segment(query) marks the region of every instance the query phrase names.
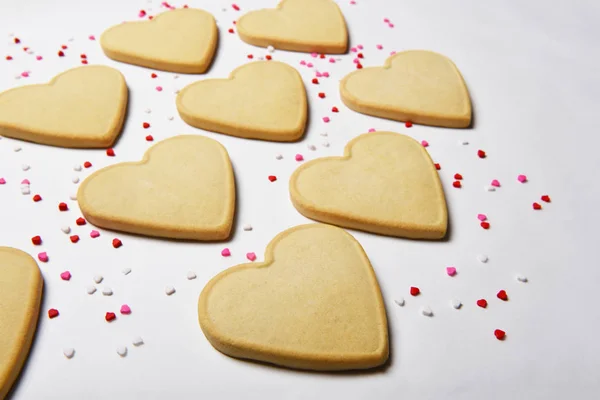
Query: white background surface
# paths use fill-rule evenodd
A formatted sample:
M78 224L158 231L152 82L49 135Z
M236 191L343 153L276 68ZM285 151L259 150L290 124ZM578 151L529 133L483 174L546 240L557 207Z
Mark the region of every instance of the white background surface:
M197 130L185 125L176 114L173 91L205 76L180 76L162 72L153 80L148 69L113 62L103 55L98 42L86 38L124 20L136 20L140 8L156 15L160 1L2 1L0 16L0 89L46 81L63 70L79 65L79 53L87 54L89 62L114 66L124 73L130 89L129 116L113 159L100 150L73 150L47 147L3 138L0 142L0 175L9 182L0 188L0 244L20 248L34 255L47 250L51 261L41 265L45 281L42 315L31 354L12 395L16 399L246 398L253 399L341 398L466 399L598 398L600 387L600 315L597 310L598 262L596 258L599 184L597 173L599 69L600 3L593 1L436 1L376 0L338 1L349 26L352 45L363 44L364 66L381 65L391 50L426 49L444 53L457 64L469 86L475 110L475 129L455 130L416 126L407 130L402 124L356 114L342 105L337 90L338 80L355 68L350 54L334 65L304 54L276 51L272 57L297 67L305 80L311 108L310 128L303 141L291 145L245 140ZM295 211L288 198L287 179L297 165L292 156L301 152L307 160L326 155L341 155L345 142L371 128L397 131L430 142L429 152L440 165L451 218L451 234L446 242L418 242L354 232L372 261L387 304L392 352L388 367L371 373L325 374L292 371L228 358L212 348L198 327L196 305L202 286L221 270L244 261L246 252L255 251L261 260L264 247L277 232L308 221ZM151 132L156 141L182 133L202 133L225 144L234 163L239 198L235 234L227 244L178 243L103 231L98 239L88 237L92 226L77 227L78 205L68 195L77 191L71 177L84 176L110 163L139 159L149 145L143 138ZM247 45L226 31L244 11L277 4L276 0L236 0L242 12L233 11L230 1L189 0L187 4L211 11L220 23L220 41L215 61L206 77L226 77L232 69L248 61L246 55L265 56L266 50ZM85 289L99 273L114 296L87 295ZM298 65L303 59L332 74L318 86L310 84L315 70ZM32 194L40 193L44 200L38 204L20 193L19 181L30 178ZM73 245L59 227L69 224L82 240ZM487 214L493 227L487 232L480 228L477 213ZM452 188L452 176L458 172L464 176L462 190ZM71 168L88 160L95 166L78 174ZM503 186L492 194L483 189L494 178ZM504 304L494 296L499 289L507 290L510 300ZM124 317L117 312L122 303L130 304L133 314ZM459 312L450 307L450 298L459 298L465 304ZM429 304L436 316L422 317L418 308ZM41 62L21 50L26 45L45 58ZM493 338L496 327L508 332L504 343ZM103 319L106 311L116 311L118 319L109 324ZM33 235L41 235L44 243L40 250L30 243ZM448 265L456 265L459 274L451 279L444 271ZM490 303L486 311L476 306L475 300L485 297ZM115 354L119 344L130 349L125 359ZM68 269L74 275L69 283L61 280L59 274ZM77 350L70 361L61 352L68 346ZM65 58L55 56L61 44L69 45ZM139 334L146 343L137 349L130 343ZM174 285L178 292L169 297L164 294L165 285ZM61 316L50 321L47 309L58 308ZM419 286L423 295L412 298L408 287ZM71 211L59 213L57 203L67 201ZM123 239L123 248L112 249L112 237ZM518 272L530 278L525 285L514 280ZM219 256L223 246L232 249L230 259ZM478 263L476 254L488 254L489 264ZM13 76L30 69L30 78L16 80ZM527 174L529 183L518 184L516 175ZM401 296L407 300L403 309L392 302ZM532 211L532 201L543 203L543 211ZM552 196L550 205L538 200L543 193ZM489 156L483 161L475 153L483 148ZM195 271L198 279L187 281L187 271ZM19 46L12 44L11 32L22 40ZM396 25L392 30L382 21L386 17ZM247 222L255 228L249 233L241 229ZM145 120L153 125L148 131L140 127ZM133 269L127 277L120 272L125 266ZM279 178L274 184L266 179L271 173ZM320 145L325 138L332 144L328 149ZM320 118L327 115L333 120L325 125ZM31 164L30 172L20 169L23 163ZM316 97L321 90L327 94L326 100ZM330 112L332 105L341 109L337 115Z

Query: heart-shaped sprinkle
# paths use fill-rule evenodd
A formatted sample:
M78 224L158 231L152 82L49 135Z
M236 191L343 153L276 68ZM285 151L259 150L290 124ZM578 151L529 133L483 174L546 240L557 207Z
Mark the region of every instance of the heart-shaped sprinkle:
M0 185L2 185L6 184L6 180L4 178L0 177Z
M541 200L545 202L550 203L551 201L550 197L547 195L543 195L542 197L541 195Z
M112 312L107 312L105 315L105 320L108 322L110 322L116 319L116 314Z
M446 269L447 274L452 277L453 276L455 276L457 272L456 268L452 266L448 267Z
M255 261L257 257L256 256L254 252L250 252L246 254L247 259L251 261Z
M482 263L487 263L488 259L488 257L487 256L483 254L479 254L477 257L478 261Z
M433 316L433 312L431 308L428 306L424 306L422 307L421 308L421 314L428 317L432 317Z
M428 147L429 145L429 144L426 140L422 140L421 143L422 146L424 147Z
M501 300L506 301L508 300L508 298L507 294L505 290L501 290L497 293L497 297Z
M496 188L492 186L485 186L484 189L489 192L495 192Z
M522 175L518 175L517 179L520 183L524 183L527 182L527 178L526 176L521 174Z
M115 249L121 247L122 245L122 241L120 239L116 238L115 237L112 241L112 245Z
M117 354L121 357L125 357L127 354L127 347L125 346L118 346L116 350Z
M542 208L542 207L539 203L535 202L532 205L533 209L536 210L541 210Z
M224 257L229 257L231 254L230 250L228 248L224 248L221 252L221 255Z
M190 280L196 279L196 274L192 271L188 271L187 275L187 279Z
M393 301L399 306L402 307L405 305L405 301L403 297L400 297L397 299Z
M275 182L277 179L277 177L273 175L269 175L268 178L269 181L271 182Z
M480 300L476 300L478 301L476 302L478 306L482 308L486 308L488 304L486 300L484 299L478 299Z
M339 111L337 107L332 107L331 111L336 113L340 112Z
M481 150L478 150L477 154L479 158L486 158L486 154L485 151Z
M326 116L327 117L324 117L322 118L323 122L327 123L330 122L330 118Z
M38 254L38 259L42 262L47 262L49 261L49 257L46 252L42 252Z
M490 225L490 223L486 221L482 222L481 221L480 226L484 229L489 229Z
M491 186L496 187L500 187L500 182L497 180L495 179L491 181Z
M63 349L63 351L64 356L68 359L71 359L74 355L75 354L75 350L72 348L67 348Z
M90 237L92 238L96 238L100 236L100 235L99 231L95 230L92 230L90 233Z
M441 170L441 165L439 163L435 163L434 165L436 169L437 170Z
M405 123L405 127L407 128L411 128L413 125L414 124L410 121L406 121Z
M169 296L175 293L176 291L174 287L172 286L166 286L165 289L165 293Z
M96 292L96 288L93 286L89 286L86 288L86 292L90 295L94 294Z
M144 342L142 338L143 337L137 336L133 338L132 343L135 347L142 345Z
M528 280L528 278L522 275L517 275L516 278L519 282L526 283Z
M506 334L503 330L497 329L494 332L495 337L499 340L504 340L506 336Z
M487 220L487 216L484 214L478 214L477 217L480 221L484 221Z
M454 175L454 179L457 180L462 180L463 178L463 176L461 174L457 173Z
M462 303L457 299L452 299L451 301L451 305L453 308L458 310L459 309L462 307Z
M417 287L410 287L410 293L412 296L416 296L420 294L420 289Z
M31 238L32 243L35 245L41 245L42 241L41 237L39 235Z
M113 292L111 288L107 287L104 287L102 290L102 294L105 296L112 296Z
M77 235L74 235L70 236L70 241L73 243L77 243L79 240L79 236Z
M86 220L82 217L80 217L76 220L76 224L79 226L82 226L86 224Z
M459 181L454 181L453 183L453 187L457 188L461 188L462 186L461 182Z
M103 276L99 275L95 275L97 276L94 276L93 280L98 284L102 282L103 280Z
M127 315L131 313L131 309L130 308L127 304L123 304L120 309L120 313L123 314Z
M49 318L53 319L59 315L59 311L55 309L52 308L48 310L48 314Z
M304 159L302 155L300 154L296 154L295 156L295 160L299 162L303 161Z
M35 194L37 195L34 195L33 200L34 202L38 202L42 200L42 198L39 194Z
M62 280L69 281L71 278L71 273L69 271L65 271L61 273L60 276Z

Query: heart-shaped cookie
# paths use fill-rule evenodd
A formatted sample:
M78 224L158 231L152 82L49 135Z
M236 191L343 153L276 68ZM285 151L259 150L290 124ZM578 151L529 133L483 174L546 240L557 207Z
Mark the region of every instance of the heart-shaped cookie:
M36 262L31 256L17 249L6 247L0 247L0 400L5 398L18 375L28 355L35 331L39 314L43 283L42 277Z
M330 0L282 0L276 9L266 9L248 12L238 20L237 27L240 38L247 43L262 47L273 46L278 49L305 52L313 52L335 54L345 53L347 49L348 36L344 17L336 3Z
M456 128L464 128L470 125L472 115L470 97L465 83L459 71L453 62L444 56L430 51L404 51L396 54L388 58L383 67L364 68L353 72L346 76L340 84L341 99L348 107L357 112L400 121L409 121L420 124Z
M204 288L199 299L199 323L206 337L216 349L232 357L256 360L293 368L316 370L340 370L373 368L382 364L388 359L388 334L385 308L375 274L362 247L350 234L336 227L320 224L310 224L295 227L282 232L271 241L266 249L264 262L244 264L230 268L213 278Z
M104 168L89 176L80 186L77 197L81 210L89 222L104 228L144 235L177 239L212 240L226 239L230 235L235 205L235 185L232 167L226 149L216 141L205 137L192 135L181 135L160 142L147 151L142 161L122 163Z
M104 66L83 66L66 71L56 76L47 84L29 85L12 89L0 94L0 135L38 143L56 146L78 148L105 148L111 146L122 129L127 106L128 92L124 77L118 70Z
M150 21L127 22L111 27L102 34L100 41L104 53L111 59L127 63L165 71L184 73L204 73L211 63L215 50L218 38L218 30L213 16L209 13L199 9L183 8L161 13Z
M439 239L444 237L447 229L447 212L444 194L437 172L429 155L419 143L410 137L390 132L378 132L360 135L346 145L343 157L325 157L308 162L298 168L290 177L290 193L292 202L299 212L309 218L341 226L385 235L421 239Z
M244 65L234 70L228 79L209 79L190 84L179 93L176 103L181 117L185 122L194 127L240 137L277 141L293 141L299 139L304 133L307 117L307 103L305 90L301 77L295 69L284 63L272 61L259 61Z

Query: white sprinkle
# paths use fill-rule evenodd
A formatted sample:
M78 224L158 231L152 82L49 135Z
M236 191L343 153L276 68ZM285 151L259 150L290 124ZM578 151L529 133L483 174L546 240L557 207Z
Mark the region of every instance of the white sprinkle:
M489 185L485 187L485 190L489 192L495 192L496 188L490 185Z
M145 113L150 114L151 113L151 109L150 108L146 108L145 111Z
M468 141L464 140L460 141L459 140L459 144L464 145L468 145L469 143Z
M456 309L458 310L459 309L462 307L462 303L457 299L452 299L451 302L451 306Z
M261 56L260 57L259 55L258 60L262 61L266 59L265 58Z
M275 49L274 48L274 47L270 45L267 47L267 51L270 53L273 53Z
M24 195L29 195L31 193L30 190L29 186L22 186L21 189L21 193Z
M307 146L309 150L314 151L316 150L316 146L311 144L310 144Z
M516 279L520 282L524 283L528 282L528 278L524 276L519 274L519 275L516 276Z
M397 305L403 307L405 305L405 301L404 298L401 297L393 301L397 304Z
M226 12L228 10L226 8L222 8L222 12Z
M284 159L282 158L284 157L280 154L278 154L274 157L278 160Z
M324 141L322 144L322 146L327 147L331 146L329 145L331 144L327 141Z
M104 287L102 290L102 294L105 296L112 296L113 292L111 288L107 287Z
M93 280L98 284L102 282L103 280L103 276L99 275L95 275L97 276L94 276Z
M15 75L15 77L14 78L18 80L21 79L21 75Z
M134 346L139 346L145 343L144 342L142 338L143 337L137 336L133 338L132 342Z
M75 201L76 199L77 201L77 197L76 193L74 193L69 196L70 199Z
M30 49L25 52L30 55L34 54L34 51Z
M30 188L30 184L24 183L23 182L20 186L21 190L23 188Z
M177 75L176 73L173 77L174 79L178 79L179 77L178 73Z
M22 164L22 169L23 171L27 171L31 168L30 165L26 164Z
M14 152L18 152L22 150L21 146L15 145L17 146L14 146L13 150Z
M74 356L75 350L72 348L64 348L63 351L64 356L68 359L70 359Z
M91 295L95 293L96 291L96 287L92 286L88 286L86 289L86 292Z
M118 355L122 357L125 357L127 353L127 347L123 346L119 346L116 350Z
M169 116L168 119L169 121L170 119L170 121L174 119L174 117L173 116Z
M243 230L246 231L252 231L253 227L249 224L246 224L243 226Z
M328 133L321 133L320 136L327 137L328 135Z
M68 234L72 231L71 230L69 226L63 226L62 228L61 226L61 231L66 234Z
M82 170L82 166L78 164L74 166L73 169L73 170L78 172Z
M489 259L486 255L482 254L479 254L477 257L478 261L482 263L487 263L487 262Z
M170 296L170 295L174 294L176 290L175 289L173 286L168 286L166 287L165 288L165 293Z
M74 40L73 36L72 38L71 36L68 40L69 42L73 42Z
M127 268L123 268L122 271L122 273L125 275L127 275L132 272L131 268L125 267Z
M80 181L79 177L75 176L73 177L72 178L72 182L75 184L79 183L79 179Z
M421 308L421 314L428 317L432 317L433 316L433 312L431 308L428 306L424 306L422 307Z
M187 278L188 280L192 280L196 278L196 274L192 271L189 271L187 274Z

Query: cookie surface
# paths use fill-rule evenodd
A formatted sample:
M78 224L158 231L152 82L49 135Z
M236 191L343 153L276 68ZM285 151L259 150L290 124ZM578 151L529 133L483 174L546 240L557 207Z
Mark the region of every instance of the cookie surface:
M33 258L26 253L16 249L7 247L0 247L0 399L4 399L17 378L28 355L35 331L39 314L43 283L42 277L37 264Z
M409 121L420 124L456 128L465 128L470 126L472 116L471 103L467 87L460 72L451 60L442 55L432 52L415 50L400 52L388 58L383 67L364 68L353 72L346 76L340 84L340 92L344 104L355 111L366 114L401 121Z
M144 235L180 239L205 240L225 240L230 234L235 206L235 187L233 171L226 149L216 141L205 137L192 135L181 135L162 141L149 149L141 162L126 162L107 167L92 174L81 184L77 197L84 216L91 223L104 228Z
M407 136L390 132L377 132L360 135L346 145L343 157L325 157L308 162L296 169L290 179L290 196L295 208L306 217L319 221L341 226L385 235L421 239L439 239L445 236L447 228L447 211L443 189L433 162L421 144Z
M48 145L77 148L105 148L111 146L121 131L125 116L128 98L128 90L124 77L118 70L105 66L83 66L66 71L56 76L47 84L38 84L19 87L0 93L0 135Z
M306 92L301 77L295 69L284 63L273 61L257 61L242 66L231 72L229 79L210 79L193 83L184 88L177 96L177 108L183 120L190 125L203 129L240 137L277 141L295 141L303 135L307 118L307 105Z
M102 34L100 41L104 53L111 59L127 63L165 71L184 73L204 73L210 65L214 54L218 39L218 30L213 16L209 13L200 9L184 8L161 13L152 20L144 21L127 22L111 27Z
M204 334L216 349L230 356L261 361L298 369L329 370L365 369L382 365L388 358L388 336L386 312L375 274L363 249L353 237L342 229L322 224L309 224L291 228L277 235L267 246L264 262L244 264L230 268L213 278L204 288L199 299L199 321Z
M284 0L274 9L266 9L249 12L240 18L237 24L238 33L241 39L250 44L262 47L273 46L278 49L305 52L311 52L335 54L345 53L347 49L348 37L345 20L337 4L330 0Z

